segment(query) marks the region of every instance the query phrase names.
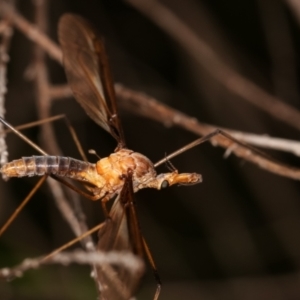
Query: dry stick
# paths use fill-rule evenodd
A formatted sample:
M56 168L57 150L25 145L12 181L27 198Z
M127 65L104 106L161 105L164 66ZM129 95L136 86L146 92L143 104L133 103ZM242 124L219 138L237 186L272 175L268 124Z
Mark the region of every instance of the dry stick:
M6 77L7 69L7 64L9 60L8 50L10 45L10 42L13 31L8 21L4 19L1 22L1 33L0 56L0 116L4 117L5 111L5 95L7 91L7 86L6 88L7 81ZM8 158L8 154L7 147L5 140L5 134L3 131L3 126L1 123L0 128L1 133L0 136L0 166L7 162Z
M42 257L43 258L26 259L20 264L12 268L6 268L0 269L0 278L4 278L9 279L13 277L21 277L25 271L32 269L36 269L45 264L52 264L56 263L65 266L67 266L72 263L83 264L94 264L98 266L105 264L109 264L118 265L124 266L127 270L133 273L138 272L144 267L144 265L141 259L135 255L128 251L124 252L117 251L105 252L86 252L77 250L73 252L69 252L59 253L52 257L46 260Z
M222 61L220 57L216 54L212 48L202 40L187 26L165 6L159 2L152 0L125 0L145 15L161 28L175 40L209 73L229 90L235 94L276 118L300 130L300 112L292 107L284 103L279 99L269 94L257 85L239 74Z
M219 128L227 132L235 138L241 141L254 146L269 149L281 151L291 153L296 156L300 157L300 143L299 141L283 139L281 138L270 137L267 135L259 135L237 131L225 128Z
M36 75L35 80L36 86L38 115L40 119L44 119L50 117L51 99L49 95L49 83L48 74L45 62L45 52L36 44L34 49L35 63L35 69ZM75 216L74 210L70 206L64 195L63 188L59 183L54 180L47 180L54 197L57 206L69 224L76 236L80 235L84 232L88 230L88 228L84 220L84 215L81 209L79 209L81 218L79 221ZM42 126L42 139L44 147L51 153L59 154L61 152L56 142L55 135L52 127L49 123ZM47 7L45 1L34 1L35 6L37 26L42 30L46 30L47 26ZM85 247L90 249L93 248L92 238L88 237L82 242ZM76 207L80 207L78 194L72 192L71 197L74 203L77 199ZM70 193L69 189L65 190Z

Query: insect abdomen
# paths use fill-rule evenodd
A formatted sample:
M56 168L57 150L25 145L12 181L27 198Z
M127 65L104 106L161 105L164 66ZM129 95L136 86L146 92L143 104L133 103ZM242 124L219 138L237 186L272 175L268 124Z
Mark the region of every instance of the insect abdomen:
M55 156L33 156L31 157L23 157L20 159L12 161L4 165L1 169L1 173L8 177L40 176L50 174L72 178L79 180L83 180L82 175L80 174L87 172L90 168L94 168L92 164L82 161L74 159L69 157Z

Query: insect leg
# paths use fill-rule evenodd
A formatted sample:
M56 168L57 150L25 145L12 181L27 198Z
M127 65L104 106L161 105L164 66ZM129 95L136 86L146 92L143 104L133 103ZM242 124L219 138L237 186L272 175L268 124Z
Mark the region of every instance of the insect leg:
M52 257L58 253L70 247L76 243L80 241L84 238L101 229L105 224L105 222L104 222L100 224L87 231L86 232L70 241L56 249L50 253L42 259L44 261ZM93 250L95 249L90 249Z
M152 269L154 276L155 279L157 283L157 285L154 297L153 296L153 300L157 300L160 294L161 290L162 283L161 282L159 274L150 250L146 242L144 236L142 240L143 241L143 245L145 253Z
M36 192L44 182L46 180L47 176L43 176L34 187L27 196L17 208L14 212L0 229L0 236L3 234L13 221L18 215L24 207Z

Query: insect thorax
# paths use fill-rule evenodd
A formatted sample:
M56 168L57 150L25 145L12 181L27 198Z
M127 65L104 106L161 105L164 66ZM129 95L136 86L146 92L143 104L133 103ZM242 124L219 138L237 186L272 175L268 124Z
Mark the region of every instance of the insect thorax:
M106 178L107 182L113 185L117 185L122 184L123 180L127 175L129 170L133 171L133 185L135 190L140 184L143 184L156 177L156 172L154 168L153 163L145 156L137 152L127 149L122 149L107 157L102 159L97 162L96 167L98 174Z

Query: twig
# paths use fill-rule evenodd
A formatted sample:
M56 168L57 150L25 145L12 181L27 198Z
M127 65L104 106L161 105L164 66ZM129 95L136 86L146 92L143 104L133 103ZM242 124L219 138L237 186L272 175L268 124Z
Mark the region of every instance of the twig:
M0 31L1 36L0 53L0 116L4 118L5 110L5 95L7 91L7 80L6 76L7 70L7 64L9 60L8 50L10 45L10 41L13 33L13 30L9 23L7 19L3 19L0 24L1 32ZM7 146L5 140L5 135L3 126L1 123L0 128L0 166L7 162L8 156Z
M227 132L235 138L241 141L249 144L255 146L263 148L281 151L294 154L294 155L299 157L300 155L300 142L295 140L290 140L267 136L269 135L260 135L242 132L232 130L225 128L220 128Z
M21 264L12 268L6 268L0 269L0 278L4 278L9 279L12 277L19 277L23 276L23 273L31 269L39 269L42 265L53 264L59 264L65 266L67 266L72 263L83 264L87 264L89 265L94 264L98 266L105 264L120 266L125 267L129 272L133 273L142 271L144 267L144 263L138 256L134 255L130 252L111 251L106 253L107 252L86 252L79 250L72 252L63 252L59 253L52 257L45 260L42 257L30 259L28 258L24 260Z

